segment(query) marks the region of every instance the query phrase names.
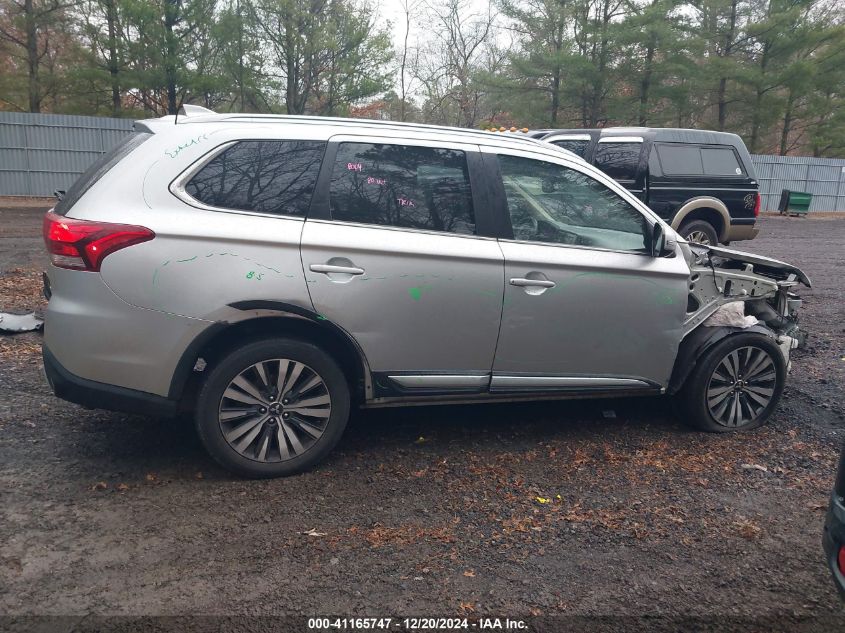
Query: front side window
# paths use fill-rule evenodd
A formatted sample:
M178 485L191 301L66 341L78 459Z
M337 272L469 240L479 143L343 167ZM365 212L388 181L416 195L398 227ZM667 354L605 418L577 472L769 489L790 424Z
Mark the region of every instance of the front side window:
M342 221L464 234L475 234L475 221L466 156L461 150L401 145L361 143L340 143L331 179L330 195L332 219Z
M583 158L589 145L590 141L586 140L563 139L552 141L552 144L570 151Z
M634 181L636 177L642 145L640 142L599 142L596 148L594 159L594 165L615 180L623 180Z
M645 252L649 226L642 214L617 194L600 182L581 172L549 162L499 154L499 162L515 240L587 246L615 250Z
M268 141L242 141L228 148L208 162L185 186L185 191L193 198L210 206L227 209L284 215L305 216L310 205L326 144L314 141Z

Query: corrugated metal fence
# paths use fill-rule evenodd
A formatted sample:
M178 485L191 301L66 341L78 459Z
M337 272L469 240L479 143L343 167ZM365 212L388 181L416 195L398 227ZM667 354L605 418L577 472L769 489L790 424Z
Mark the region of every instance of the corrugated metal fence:
M834 159L765 155L753 155L752 159L761 189L762 201L762 209L768 211L776 211L783 189L805 192L813 194L810 211L834 211L845 212L845 159Z
M58 189L67 189L79 175L101 154L107 151L132 129L134 123L130 120L96 117L0 112L0 195L48 196ZM763 210L776 211L782 189L813 193L811 211L845 211L845 160L758 155L752 157L761 188Z
M0 112L0 195L48 196L58 189L68 189L77 177L102 154L112 147L132 129L133 121L129 120L100 117Z

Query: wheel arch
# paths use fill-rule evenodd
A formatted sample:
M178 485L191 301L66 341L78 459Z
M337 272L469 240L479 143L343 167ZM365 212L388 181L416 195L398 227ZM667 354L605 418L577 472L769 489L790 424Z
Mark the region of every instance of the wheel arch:
M190 409L206 368L230 351L252 340L273 336L287 336L314 344L328 353L337 361L347 378L353 399L365 400L372 394L371 373L364 353L350 334L321 315L302 307L278 301L258 300L234 302L228 306L243 313L244 319L216 322L195 338L182 354L171 382L168 397L179 402L181 410ZM206 364L201 371L194 371L198 359L203 359Z
M681 206L676 213L671 223L673 229L678 231L684 222L694 220L704 220L712 224L716 230L720 243L725 240L731 224L730 214L725 204L716 198L707 196L690 199Z
M703 356L713 347L725 339L733 335L748 333L760 333L776 341L775 332L764 326L757 325L746 328L728 327L706 327L700 326L694 330L681 341L669 383L666 393L670 395L676 394L680 390Z

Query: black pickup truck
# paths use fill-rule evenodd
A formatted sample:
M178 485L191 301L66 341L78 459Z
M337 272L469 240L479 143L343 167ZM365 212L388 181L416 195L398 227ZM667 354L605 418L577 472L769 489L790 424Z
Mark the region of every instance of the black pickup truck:
M528 134L575 153L606 173L627 188L670 224L687 240L711 245L755 238L759 230L755 225L760 209L759 187L749 153L740 137L730 133L685 129L635 127L627 128L536 130Z

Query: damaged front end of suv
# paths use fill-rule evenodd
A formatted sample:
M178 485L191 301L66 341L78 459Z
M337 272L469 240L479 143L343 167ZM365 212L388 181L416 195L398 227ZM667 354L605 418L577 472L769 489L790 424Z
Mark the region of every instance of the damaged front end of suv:
M681 247L690 269L687 309L683 327L683 336L668 392L681 393L682 399L702 408L690 413L693 418L704 421L705 430L720 431L738 427L751 427L768 416L779 398L785 376L789 369L791 352L805 344L807 333L799 327L797 313L803 300L794 292L800 283L810 288L810 279L795 266L770 258L728 249L681 242ZM689 393L692 383L701 393ZM773 350L767 361L766 348Z
M789 363L789 351L803 345L806 339L806 332L799 328L797 313L803 301L792 291L800 284L811 287L810 279L798 268L778 260L724 248L702 246L697 244L688 244L685 249L691 272L687 312L684 327L685 336L701 325L724 305L736 302L744 302L744 314L758 319L758 324L770 330L784 351L785 362Z

